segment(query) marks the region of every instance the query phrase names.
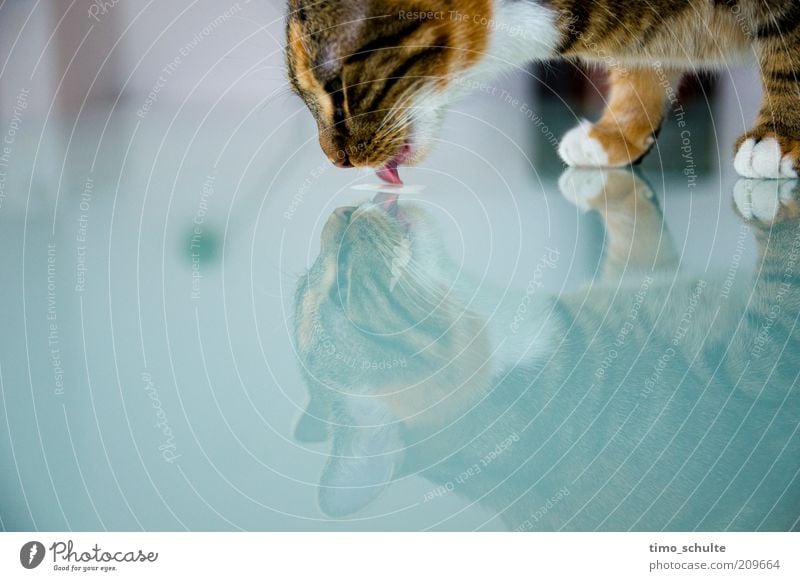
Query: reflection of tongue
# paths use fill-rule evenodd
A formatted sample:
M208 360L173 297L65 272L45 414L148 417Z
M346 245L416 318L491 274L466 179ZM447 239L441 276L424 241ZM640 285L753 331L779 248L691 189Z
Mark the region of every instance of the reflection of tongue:
M374 198L373 203L382 207L385 211L391 215L396 215L397 211L397 203L400 195L383 192L379 192Z
M402 185L402 181L399 176L398 168L398 164L394 159L376 171L378 177L388 183L395 185Z

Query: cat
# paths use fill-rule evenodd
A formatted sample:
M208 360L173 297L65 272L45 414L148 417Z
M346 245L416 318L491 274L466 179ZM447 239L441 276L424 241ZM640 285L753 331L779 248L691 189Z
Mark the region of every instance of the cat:
M509 530L786 530L800 528L800 393L796 385L800 360L800 280L800 187L794 182L742 180L735 197L762 253L751 283L732 261L731 271L703 278L683 274L650 187L635 172L616 170L571 170L560 181L564 195L602 216L607 232L603 272L589 287L552 297L532 283L524 294L495 291L464 277L444 252L438 226L423 209L384 193L358 206L336 209L325 225L319 257L299 282L295 303L295 348L310 395L309 407L296 424L295 437L301 442L334 442L319 484L319 503L323 513L340 519L366 508L395 480L418 474L431 483L420 505L454 493L489 508ZM534 271L546 271L564 260L557 249L544 249Z
M386 182L399 183L398 165L420 163L431 150L442 122L445 107L500 72L532 62L561 57L609 67L610 87L606 110L596 123L583 122L564 136L558 151L567 165L586 167L623 167L641 160L650 150L685 71L722 69L756 55L766 93L756 123L735 145L734 169L742 176L752 178L796 178L800 172L800 3L793 0L477 0L399 2L395 0L289 0L287 59L290 84L307 105L317 121L322 151L338 167L373 167Z

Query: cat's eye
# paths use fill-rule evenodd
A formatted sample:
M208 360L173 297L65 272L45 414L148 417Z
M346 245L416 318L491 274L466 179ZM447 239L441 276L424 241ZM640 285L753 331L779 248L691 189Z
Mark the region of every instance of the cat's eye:
M333 122L337 124L345 122L345 111L344 107L345 101L345 95L343 89L343 83L341 77L337 76L326 82L323 89L329 94L333 102L334 110Z
M341 92L343 87L343 83L340 76L336 76L326 82L324 86L324 90L328 93L332 95Z
M335 106L334 111L334 115L333 120L335 124L339 124L345 122L345 113L343 107Z

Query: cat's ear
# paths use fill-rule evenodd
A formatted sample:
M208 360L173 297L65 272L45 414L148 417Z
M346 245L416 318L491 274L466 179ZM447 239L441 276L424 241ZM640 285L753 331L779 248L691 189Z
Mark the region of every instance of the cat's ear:
M329 409L325 404L312 397L306 409L296 423L294 430L294 437L297 441L305 443L317 443L326 441L329 437L327 420L329 415Z
M367 400L348 407L347 413L336 423L348 423L336 427L334 431L334 442L330 458L323 472L319 490L319 504L324 513L332 517L344 517L365 508L379 496L393 479L402 462L404 445L401 436L399 424L390 412L380 403Z

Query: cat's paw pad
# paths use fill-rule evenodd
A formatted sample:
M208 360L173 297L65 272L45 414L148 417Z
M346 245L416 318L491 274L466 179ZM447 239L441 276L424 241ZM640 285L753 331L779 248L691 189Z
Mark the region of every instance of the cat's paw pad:
M605 167L609 165L609 156L600 140L593 135L593 125L587 121L583 121L579 126L569 131L563 138L559 146L559 154L565 163L574 167Z
M559 180L559 190L565 199L583 211L589 211L592 207L592 201L604 193L608 178L608 171L600 169L590 169L568 168L561 176Z
M798 204L798 195L800 191L800 182L783 180L779 181L770 180L740 179L734 187L734 201L737 209L744 219L750 221L756 221L766 224L773 224L782 217L797 217L800 213L800 204Z
M760 139L753 137L743 139L737 150L734 162L734 166L738 174L747 178L766 178L770 179L797 178L800 167L800 141L778 139L774 136L768 136Z

